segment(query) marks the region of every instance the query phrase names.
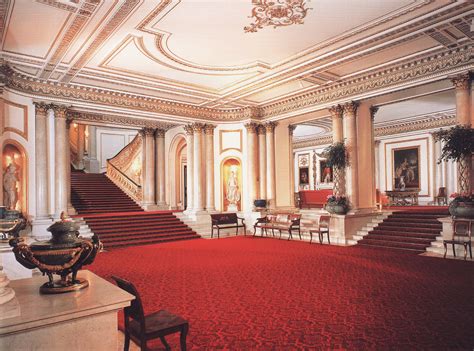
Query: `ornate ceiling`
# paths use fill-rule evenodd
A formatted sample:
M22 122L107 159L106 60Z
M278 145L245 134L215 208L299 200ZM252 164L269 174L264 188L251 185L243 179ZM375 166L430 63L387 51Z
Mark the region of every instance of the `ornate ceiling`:
M143 1L139 0L2 0L0 6L1 55L17 75L10 82L11 87L41 95L62 97L141 110L168 116L222 120L241 120L247 118L270 118L311 105L325 104L338 99L351 98L363 89L368 91L384 85L394 85L431 73L432 79L439 79L445 70L471 64L473 35L469 28L474 14L473 1L433 0L306 0L278 0L279 8L269 8L270 0L214 0L210 1L182 0ZM408 74L393 74L402 69Z

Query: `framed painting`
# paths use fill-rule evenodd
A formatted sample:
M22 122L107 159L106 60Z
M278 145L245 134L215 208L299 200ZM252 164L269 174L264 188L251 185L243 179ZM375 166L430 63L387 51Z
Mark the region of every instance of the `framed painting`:
M333 182L333 169L327 165L327 161L325 160L321 160L319 161L320 171L320 183L323 184L328 184Z
M414 147L409 147L392 149L393 171L393 189L397 190L414 189L420 189L420 149L419 145Z
M300 167L299 170L299 183L300 185L309 184L309 168L307 167Z

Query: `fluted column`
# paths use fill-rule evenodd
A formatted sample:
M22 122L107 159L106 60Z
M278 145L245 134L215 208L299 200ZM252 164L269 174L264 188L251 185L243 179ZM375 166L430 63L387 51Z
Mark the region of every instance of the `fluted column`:
M55 114L55 191L55 215L59 217L63 211L67 214L68 206L68 177L69 173L68 168L71 165L68 165L68 155L69 149L67 133L67 107L54 105L53 107Z
M85 143L85 125L83 124L78 124L77 143L77 165L78 169L84 169L84 163Z
M157 129L155 132L156 161L156 197L157 205L161 208L166 207L165 186L166 182L165 175L165 135L166 131L162 129Z
M266 159L267 163L266 170L267 192L267 200L271 209L276 207L276 192L275 169L275 155L274 132L277 122L269 122L265 124L266 132Z
M215 196L214 189L215 191L214 174L214 133L215 125L206 124L204 129L205 133L206 147L206 210L210 212L215 211Z
M257 182L258 172L258 166L257 162L258 158L258 150L257 137L256 130L258 126L256 123L252 122L244 125L247 131L247 161L248 197L247 196L249 209L250 211L253 207L254 200L258 198L258 186Z
M346 187L351 204L353 209L358 209L358 168L357 145L357 133L356 116L358 103L354 102L350 102L343 105L344 113L344 119L343 119L346 142L346 147L348 148L349 166L346 171Z
M155 202L155 166L154 143L154 130L150 128L143 128L140 132L143 139L142 146L143 144L142 157L142 185L143 199L142 206L147 210L154 208Z
M259 199L266 199L267 197L266 186L267 188L266 175L266 129L263 125L259 125L257 129L259 150L259 165L258 169L259 173Z
M344 137L343 136L343 109L341 105L336 105L328 109L331 115L332 121L332 127L333 143L343 142Z
M194 202L194 211L204 211L203 200L203 187L202 156L202 140L203 124L197 123L192 124L194 134L193 141L194 148L193 149L193 180L194 192L193 196Z
M452 81L455 88L456 100L456 114L457 124L461 125L470 126L471 122L470 109L470 101L469 86L470 80L469 73L464 73L452 78Z
M193 147L194 149L193 134L194 134L193 129L190 125L185 125L184 129L186 133L186 179L187 177L186 186L186 211L191 211L194 205L193 198L193 183L194 185L193 178L194 174L193 165Z
M295 176L294 171L295 167L294 162L293 139L293 133L296 128L296 125L290 125L288 126L289 136L289 157L290 163L289 167L290 173L290 205L291 207L295 207Z
M47 148L47 113L49 106L43 103L35 103L35 172L36 176L35 178L36 182L35 186L36 194L36 219L46 219L48 216L48 178L47 155L48 155Z

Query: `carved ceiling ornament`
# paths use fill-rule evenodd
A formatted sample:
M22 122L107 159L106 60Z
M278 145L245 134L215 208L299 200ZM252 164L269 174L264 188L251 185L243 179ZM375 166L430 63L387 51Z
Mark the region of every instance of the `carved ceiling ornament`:
M294 24L304 24L303 19L307 16L307 11L311 8L307 8L305 0L251 0L254 7L252 10L252 15L248 18L254 18L255 21L248 26L244 26L244 32L249 33L256 32L266 26L272 26L275 28L283 26L288 26Z

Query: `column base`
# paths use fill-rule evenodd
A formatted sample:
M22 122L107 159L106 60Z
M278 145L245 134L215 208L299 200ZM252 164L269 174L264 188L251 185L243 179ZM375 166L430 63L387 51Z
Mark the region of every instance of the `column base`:
M52 223L53 225L53 219L51 218L44 218L40 219L36 219L32 221L32 237L36 239L37 240L47 240L51 238L51 233L46 230Z
M159 210L159 207L155 204L142 204L141 207L146 211L155 211Z
M165 203L167 202L158 202L157 205L158 209L161 210L169 210L170 208L171 207L167 204Z
M100 173L100 164L98 160L96 159L86 159L85 162L85 171L88 173Z

